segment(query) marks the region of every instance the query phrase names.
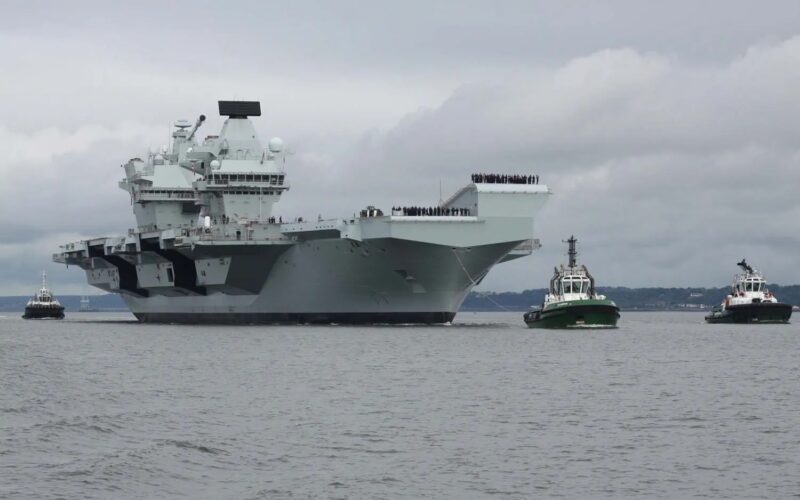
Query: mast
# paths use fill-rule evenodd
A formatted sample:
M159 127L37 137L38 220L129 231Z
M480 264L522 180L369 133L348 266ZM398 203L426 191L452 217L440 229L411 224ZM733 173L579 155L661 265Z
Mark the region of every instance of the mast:
M42 288L43 290L46 289L46 271L43 270L42 273Z
M575 239L573 234L566 242L568 243L569 268L574 268L576 265L576 255L577 257L576 244L577 240Z
M754 269L748 264L747 264L745 259L743 258L741 262L737 263L737 265L741 268L747 273L753 273Z

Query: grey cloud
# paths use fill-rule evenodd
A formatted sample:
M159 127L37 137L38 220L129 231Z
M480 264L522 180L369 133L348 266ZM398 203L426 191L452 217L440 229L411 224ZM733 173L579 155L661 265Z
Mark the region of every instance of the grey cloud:
M795 36L800 14L793 2L773 2L755 9L751 2L612 3L490 2L367 4L361 2L265 4L250 2L226 5L187 3L113 5L102 3L8 5L0 24L0 52L6 73L0 83L0 203L2 292L27 292L28 275L47 265L57 286L80 288L81 274L50 266L50 255L65 238L121 233L133 223L128 198L116 186L122 162L166 142L169 122L203 113L211 117L202 132L214 133L221 122L214 112L216 98L261 98L266 113L256 126L264 138L280 134L295 153L287 162L292 189L276 210L285 216L347 216L366 205L431 204L438 200L440 180L446 197L475 171L539 172L555 192L535 228L545 247L532 257L499 266L484 280L483 289L519 289L543 286L553 265L564 259L561 240L574 232L581 240L582 257L601 281L611 285L718 285L728 281L735 262L745 255L774 281L788 284L800 280L796 264L798 205L791 187L800 184L797 118L800 113L800 42Z
M45 232L41 229L22 224L5 221L0 228L0 244L6 244L4 245L14 244L27 243L42 237Z
M370 187L377 184L370 174L373 164L388 168L387 179L413 193L423 191L437 174L445 177L451 185L471 171L540 172L557 193L540 218L539 235L549 242L544 253L554 262L560 260L559 239L578 233L611 283L638 285L709 285L727 278L738 255L747 252L775 281L796 282L800 276L787 249L796 244L798 210L793 186L800 185L797 129L793 125L800 110L799 38L794 38L776 45L753 50L727 65L711 69L695 67L630 50L602 52L570 62L550 74L506 85L462 89L438 108L411 115L398 126L354 154L358 174ZM503 288L511 278L498 272L487 278L485 287ZM544 274L529 272L531 283L543 282ZM523 263L507 265L524 276Z
M477 1L443 2L408 1L399 3L346 1L330 2L305 1L272 3L252 1L233 2L222 6L217 2L138 2L134 4L110 4L103 2L31 2L8 6L1 25L6 31L58 38L92 37L130 59L160 59L169 71L174 61L186 61L184 70L206 72L221 67L241 67L241 62L282 67L313 58L316 65L344 68L368 65L396 71L429 67L433 63L447 66L448 71L467 64L493 68L532 59L558 61L610 47L633 46L642 50L676 54L693 59L725 59L755 42L785 38L794 34L800 13L792 1L775 1L764 4L732 0L641 2L636 0L557 2L527 0L501 2Z

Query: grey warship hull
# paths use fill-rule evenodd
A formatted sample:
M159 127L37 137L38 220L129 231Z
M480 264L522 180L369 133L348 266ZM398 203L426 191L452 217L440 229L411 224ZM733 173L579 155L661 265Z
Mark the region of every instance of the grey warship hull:
M537 243L530 239L515 239L482 245L470 243L469 233L483 232L496 221L456 220L435 217L423 218L383 217L346 224L347 229L371 228L388 232L430 233L443 242L414 241L390 237L355 240L346 236L280 243L267 240L238 241L190 239L184 236L160 241L172 247L170 251L117 252L103 240L87 241L84 249L58 254L57 260L85 268L89 283L107 291L120 293L133 314L142 322L242 324L303 323L444 323L452 321L466 295L496 264L529 254ZM519 231L531 232L528 220L521 219L502 225L519 225ZM273 226L267 229L292 233L298 224ZM134 235L141 246L142 235Z
M83 268L90 284L108 292L120 293L133 314L142 322L248 324L259 323L446 323L453 319L466 295L497 264L530 254L539 244L533 237L534 217L549 196L549 188L522 176L527 182L482 182L476 178L436 207L420 210L392 209L387 215L371 206L354 218L286 222L273 215L273 204L288 188L283 170L276 160L281 142L265 151L254 139L255 133L244 112L253 109L235 104L221 134L199 145L191 141L200 118L192 131L177 130L171 152L144 160L132 159L126 166L126 178L119 185L130 192L139 227L122 236L84 240L63 245L54 261Z
M443 323L451 321L472 285L472 275L480 276L512 250L519 242L472 247L468 253L446 246L387 239L377 239L355 245L347 241L320 241L297 244L279 254L276 259L262 258L265 263L273 261L258 295L235 295L220 293L198 296L172 297L153 295L143 298L126 293L125 300L136 317L145 322L210 323Z

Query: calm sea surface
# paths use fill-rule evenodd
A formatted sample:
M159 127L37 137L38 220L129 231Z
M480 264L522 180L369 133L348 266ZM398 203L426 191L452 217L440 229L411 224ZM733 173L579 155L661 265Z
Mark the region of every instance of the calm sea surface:
M455 325L432 327L243 327L140 325L127 314L70 314L65 321L22 321L17 314L0 315L0 497L7 498L349 498L611 498L630 497L783 498L800 496L800 317L792 325L706 325L697 313L624 313L620 329L599 331L537 331L524 328L520 314L459 314Z

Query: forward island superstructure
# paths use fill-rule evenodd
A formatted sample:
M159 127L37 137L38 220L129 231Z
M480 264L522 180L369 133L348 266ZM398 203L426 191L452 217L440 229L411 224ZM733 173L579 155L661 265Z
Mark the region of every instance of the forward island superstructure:
M468 292L498 263L529 255L539 244L533 237L534 218L551 191L534 176L473 175L472 181L436 207L394 207L386 212L371 205L351 218L305 220L299 217L289 220L276 214L275 205L290 188L285 170L286 157L282 140L274 138L263 145L250 118L261 114L259 102L219 101L219 114L227 117L219 135L209 135L200 143L195 136L206 118L202 115L192 124L184 119L175 123L171 146L124 164L125 176L119 186L129 193L138 226L121 236L89 239L63 245L53 260L84 269L89 283L107 292L120 293L135 316L144 322L219 323L441 323L451 321Z

